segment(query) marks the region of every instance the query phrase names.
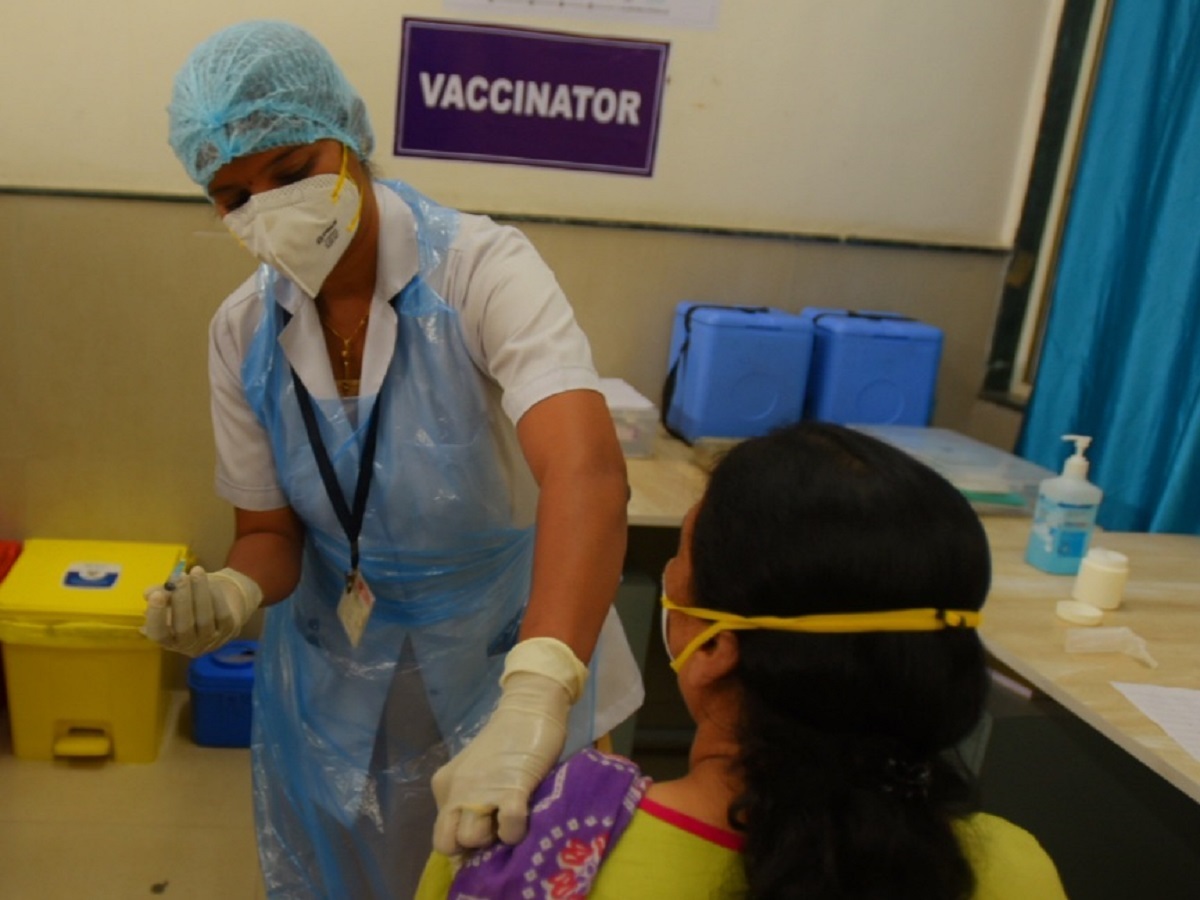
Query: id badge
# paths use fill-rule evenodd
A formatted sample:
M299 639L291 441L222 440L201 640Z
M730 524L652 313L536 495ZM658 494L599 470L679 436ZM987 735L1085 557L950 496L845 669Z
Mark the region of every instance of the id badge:
M357 569L347 577L346 587L338 603L337 614L353 647L357 647L363 635L375 601L372 591Z

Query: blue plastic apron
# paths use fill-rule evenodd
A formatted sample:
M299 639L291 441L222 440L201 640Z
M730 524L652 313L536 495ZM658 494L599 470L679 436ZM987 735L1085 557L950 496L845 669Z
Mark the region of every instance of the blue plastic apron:
M425 278L441 263L457 231L458 213L435 205L403 185L389 184L412 208L417 224L421 271L392 302L398 317L397 343L379 394L352 400L312 398L321 435L345 497L353 497L364 431L378 403L379 436L360 544L360 568L377 600L359 647L353 649L335 612L349 564L349 544L320 478L292 384L292 371L277 340L287 316L274 300L275 272L264 266L259 273L264 312L242 370L247 399L270 435L276 468L288 500L307 527L301 582L290 598L267 610L256 669L252 748L254 791L260 854L268 895L273 898L406 898L412 895L429 852L435 809L428 783L434 772L475 735L498 698L503 657L515 640L530 586L534 529L513 527L510 495L494 446L481 379L463 343L457 314L432 289ZM568 753L591 740L592 696L574 709Z

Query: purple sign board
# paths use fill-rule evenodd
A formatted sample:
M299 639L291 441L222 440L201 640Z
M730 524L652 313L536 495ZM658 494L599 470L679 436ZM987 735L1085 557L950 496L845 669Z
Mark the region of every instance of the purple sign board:
M510 163L647 176L652 175L669 44L661 42L608 38L453 21L405 18L403 26L394 155Z

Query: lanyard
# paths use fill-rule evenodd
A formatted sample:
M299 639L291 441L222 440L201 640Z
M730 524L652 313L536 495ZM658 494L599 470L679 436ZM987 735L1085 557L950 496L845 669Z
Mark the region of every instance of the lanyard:
M309 392L293 368L292 377L306 430L327 495L350 543L350 568L347 574L348 587L358 570L359 554L358 540L363 523L377 441L379 413L382 399L382 390L377 394L369 419L361 457L352 510L348 507L320 433Z

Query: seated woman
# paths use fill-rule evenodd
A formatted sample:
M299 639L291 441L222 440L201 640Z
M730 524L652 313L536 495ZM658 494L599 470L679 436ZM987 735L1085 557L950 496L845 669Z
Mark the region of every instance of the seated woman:
M684 778L650 785L629 761L585 750L551 773L533 800L529 838L515 847L496 846L461 863L433 856L417 898L744 898L1064 898L1054 865L1034 838L1008 821L971 810L973 790L953 751L981 719L989 680L976 627L990 583L990 554L982 525L964 498L935 472L900 451L859 432L827 424L803 423L737 445L716 465L703 498L684 520L679 549L664 571L664 640L696 732Z

